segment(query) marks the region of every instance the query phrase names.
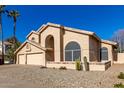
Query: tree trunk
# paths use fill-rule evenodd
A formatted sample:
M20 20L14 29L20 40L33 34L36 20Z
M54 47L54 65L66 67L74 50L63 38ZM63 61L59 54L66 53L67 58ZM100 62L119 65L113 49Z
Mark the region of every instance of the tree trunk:
M3 40L3 36L2 25L2 14L0 14L0 29L2 42L2 61L1 59L0 65L4 64L4 45L3 44L4 44Z
M16 49L16 34L15 36L16 28L16 21L14 21L14 33L13 31L14 42L13 40L14 52ZM14 56L14 65L16 63L16 59L15 54L13 54Z

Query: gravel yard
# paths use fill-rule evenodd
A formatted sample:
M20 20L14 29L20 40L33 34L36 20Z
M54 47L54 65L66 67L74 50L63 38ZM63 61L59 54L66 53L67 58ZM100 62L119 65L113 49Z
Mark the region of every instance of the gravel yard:
M122 82L124 85L124 80L121 80L117 78L117 76L120 72L124 72L124 65L114 65L106 71L103 72L99 71L91 71L87 72L83 71L69 70L63 70L48 68L41 69L40 66L36 66L18 65L2 65L4 66L0 66L0 87L15 88L25 88L29 87L30 88L34 87L41 88L45 87L46 88L50 87L55 88L64 87L68 88L77 87L91 88L104 87L113 87L113 84Z

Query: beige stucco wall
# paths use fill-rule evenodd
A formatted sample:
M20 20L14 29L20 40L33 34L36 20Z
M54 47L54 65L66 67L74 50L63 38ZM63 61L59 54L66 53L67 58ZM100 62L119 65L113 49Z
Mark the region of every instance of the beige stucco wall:
M68 31L65 30L65 33L63 37L64 37L63 43L64 41L63 45L64 43L64 49L68 43L72 41L74 41L78 43L80 45L81 49L81 60L83 63L83 57L85 57L86 55L88 62L89 60L89 36L87 35L82 34Z
M75 64L59 64L53 63L55 64L47 64L47 67L54 68L52 67L58 68L62 67L62 66L67 68L68 69L76 69Z
M19 64L19 57L20 55L24 55L24 58L23 59L21 59L22 62L24 60L25 63L28 63L26 61L27 60L27 57L28 55L34 55L34 54L43 54L41 57L42 57L42 64L41 65L45 65L45 52L44 51L31 44L27 43L24 45L25 46L20 49L20 51L16 54L16 63ZM30 49L26 49L26 46L28 44L30 46ZM31 63L33 64L32 62L34 62L34 65L36 60L33 60L33 59L36 59L36 58L33 58ZM36 57L37 57L37 56ZM39 64L40 65L40 64Z
M111 65L111 61L108 61L104 62L96 62L98 63L94 62L89 63L89 67L90 71L104 71L108 69Z
M33 53L44 52L42 50L31 44L30 43L26 43L23 48L22 47L18 53L19 54L29 53ZM27 44L29 45L30 49L26 49Z
M116 64L124 64L124 53L118 53L117 56L117 61L113 62Z
M54 60L55 58L55 62L60 62L60 29L58 28L53 27L49 27L46 29L41 33L40 32L41 46L44 47L45 47L45 41L47 37L47 36L52 35L54 39L54 50L55 48L54 53L54 58L55 56Z
M112 62L108 61L104 63L100 63L96 62L98 63L94 62L89 63L89 71L104 71L108 69L111 65L111 63ZM49 64L48 62L46 66L51 68L55 68L66 67L68 69L76 69L76 65L75 62L71 63L66 63L60 62L62 63L57 63L51 62L53 63L50 62ZM82 63L82 68L83 66L82 71L85 71L85 67Z
M38 43L39 43L39 35L32 33L27 39L32 41L33 36L35 39L34 41Z
M69 31L64 29L64 34L60 32L61 30L60 28L52 27L47 27L47 29L45 29L42 33L41 31L40 36L41 46L44 47L45 47L45 41L47 37L47 36L52 35L54 39L54 47L55 51L54 49L55 55L54 53L55 58L55 62L59 62L65 60L64 59L64 51L65 47L69 42L74 41L78 43L80 45L81 49L81 59L83 62L83 57L86 56L88 61L89 61L89 36L84 34L73 32ZM62 55L63 53L63 56ZM63 60L62 59L63 57Z
M101 45L100 41L99 41L95 38L92 36L90 36L89 41L89 48L90 50L89 51L90 55L89 53L90 58L90 62L93 61L99 62L100 60L100 51Z
M105 65L98 65L92 64L94 65L89 65L90 72L91 71L105 71Z

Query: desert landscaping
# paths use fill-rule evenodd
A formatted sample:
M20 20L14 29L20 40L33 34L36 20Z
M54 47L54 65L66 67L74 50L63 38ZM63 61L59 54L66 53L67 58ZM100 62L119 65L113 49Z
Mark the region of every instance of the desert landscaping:
M114 84L120 83L120 82L124 83L124 80L122 79L118 79L117 77L120 72L124 71L124 65L114 65L111 67L106 71L81 71L66 69L68 70L62 70L55 68L42 68L39 66L21 65L1 65L0 68L0 87L11 88L33 88L31 87L40 88L65 88L63 87L70 88L74 87L77 88L112 88Z

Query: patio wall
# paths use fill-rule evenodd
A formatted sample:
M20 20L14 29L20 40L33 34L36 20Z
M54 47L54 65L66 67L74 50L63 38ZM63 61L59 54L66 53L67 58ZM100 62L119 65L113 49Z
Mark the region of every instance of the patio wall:
M89 67L90 71L104 71L108 69L111 65L111 61L107 61L109 62L102 62L104 63L100 62L91 62L89 63Z
M114 64L124 64L124 53L118 53L117 56L117 61L114 62Z
M89 65L89 70L92 71L104 71L108 69L111 65L111 61L106 61L108 62L90 62ZM55 67L56 68L60 68L62 66L66 67L68 69L76 69L75 64L74 62L47 62L47 67L51 68ZM83 63L82 65L83 67L83 71L85 71L85 68Z
M51 68L55 67L56 68L61 68L59 67L63 66L69 69L75 69L75 65L74 62L47 62L47 67Z

